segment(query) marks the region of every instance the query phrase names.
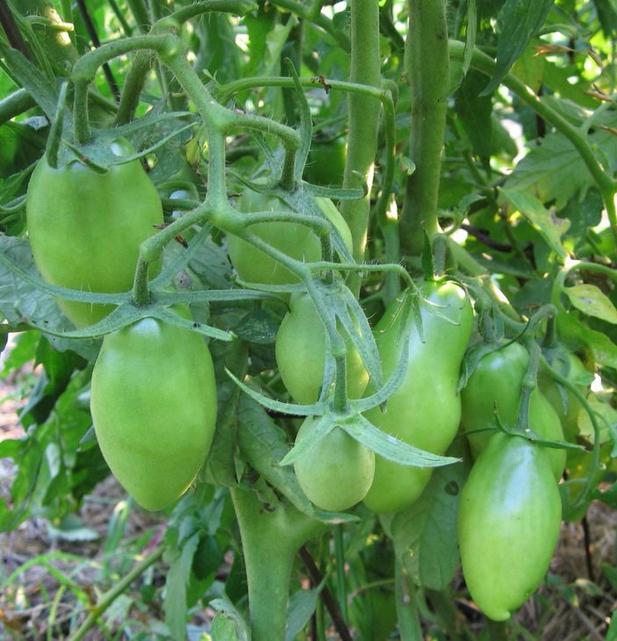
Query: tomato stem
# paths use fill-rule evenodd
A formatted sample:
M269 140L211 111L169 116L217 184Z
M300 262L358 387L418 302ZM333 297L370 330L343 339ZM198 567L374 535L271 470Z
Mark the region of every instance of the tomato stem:
M401 242L404 251L412 255L419 255L423 249L425 231L430 238L438 232L438 198L449 86L449 59L445 0L408 0L410 21L405 53L407 73L411 87L412 112L411 118L410 155L416 169L407 180L404 205L401 221Z
M316 534L325 526L301 513L291 506L279 505L269 511L260 501L255 492L239 488L232 488L231 494L240 530L248 584L250 623L253 641L284 641L286 628L288 596L295 555L303 543Z
M380 105L374 98L358 94L350 94L348 99L349 111L349 130L347 154L343 185L345 189L357 186L359 178L366 187L366 194L362 199L342 202L341 211L351 230L353 242L353 257L358 262L363 262L366 245L368 221L370 209L370 194L372 185L377 142ZM374 0L351 0L351 62L350 81L380 88L381 84L380 62L379 3ZM350 278L350 287L355 293L359 292L360 280L358 276Z

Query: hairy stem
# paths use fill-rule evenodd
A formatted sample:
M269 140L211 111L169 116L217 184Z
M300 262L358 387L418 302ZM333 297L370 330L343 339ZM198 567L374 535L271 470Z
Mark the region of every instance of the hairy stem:
M404 252L412 255L421 253L424 243L424 232L431 237L438 232L438 198L449 86L449 63L445 0L409 0L410 25L406 45L406 66L411 89L412 110L410 150L411 159L415 165L415 171L407 180L404 205L401 221L401 242Z
M367 193L362 200L344 201L341 205L341 211L352 233L354 259L358 262L363 262L366 245L368 223L370 208L370 193L372 185L377 142L380 105L375 99L357 94L349 94L349 131L347 155L343 184L344 188L358 186L358 182L366 186ZM350 81L379 88L381 84L380 66L379 5L377 0L351 0L351 62ZM356 275L350 282L352 291L359 292L360 282Z
M240 530L248 585L250 622L253 641L283 641L285 637L289 589L295 555L304 542L319 532L324 525L302 514L291 506L264 506L255 492L233 487L231 494Z

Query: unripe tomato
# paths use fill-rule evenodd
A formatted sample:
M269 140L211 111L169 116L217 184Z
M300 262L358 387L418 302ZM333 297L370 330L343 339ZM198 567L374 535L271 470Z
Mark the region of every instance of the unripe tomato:
M300 485L307 497L318 507L325 510L338 511L346 510L362 500L371 486L375 468L375 457L374 453L347 434L343 429L336 427L313 447L305 452L294 464L294 469ZM297 443L302 441L312 429L318 419L309 416L302 424L296 438Z
M313 263L321 259L321 243L319 237L306 225L298 223L273 221L251 225L248 230L275 248L294 259ZM252 245L236 236L230 234L227 238L229 255L232 263L241 279L248 282L272 284L286 284L298 282L298 278L280 263ZM238 208L242 211L248 213L271 211L290 211L288 206L278 198L246 190L238 201ZM335 227L351 252L351 232L341 214L329 200L319 198L317 202L324 214Z
M511 343L483 356L469 379L465 388L462 392L462 413L461 422L466 432L497 426L495 410L504 425L514 427L518 416L523 379L527 370L529 359L528 351L518 343ZM557 413L537 387L532 393L529 402L529 426L542 438L548 440L564 440L563 430ZM467 434L473 455L477 457L496 433L489 431ZM565 466L566 454L565 449L546 449L555 478L559 480Z
M275 346L276 360L283 383L297 403L310 404L318 400L323 381L326 351L326 330L312 300L307 293L293 294L290 301L290 310L283 319L277 334ZM352 398L359 398L363 393L368 382L368 375L361 358L351 341L347 339L347 374L348 396Z
M569 441L574 441L579 433L578 416L582 406L577 397L569 390L561 387L548 373L540 372L538 379L538 384L541 390L557 413L561 422L565 436ZM587 392L587 385L580 383L588 380L593 377L577 356L571 352L567 352L565 362L556 364L558 371L579 388L585 396Z
M377 407L366 414L368 420L384 431L416 447L438 454L443 454L454 438L460 422L461 402L457 389L460 366L472 331L473 317L471 305L463 289L451 282L440 284L430 282L423 286L423 295L436 306L434 310L424 305L421 312L422 329L415 322L406 343L401 342L401 322L403 305L411 304L405 295L393 302L375 328L375 337L381 357L385 377L389 377L395 370L404 352L406 361L406 370L403 382L394 394L387 400L384 411ZM431 469L401 466L377 456L373 483L364 503L376 513L397 511L412 504L420 495L430 479Z
M458 533L463 572L467 586L475 602L488 617L497 621L508 620L511 612L521 606L537 588L546 573L558 539L561 516L561 499L545 449L533 444L521 437L512 437L502 433L495 435L475 463L461 494L458 519Z
M141 242L158 231L155 227L163 223L162 205L157 192L138 160L119 165L114 165L101 174L77 161L60 168L51 168L44 156L37 165L30 180L27 195L27 226L35 262L44 279L51 284L79 290L106 293L127 291L131 288ZM89 325L99 320L113 310L113 306L59 300L58 304L67 317L78 327Z
M304 172L304 179L309 182L317 185L326 186L340 186L343 181L346 159L346 144L344 138L338 138L329 142L312 142Z
M114 475L131 496L146 510L159 510L172 503L187 490L207 457L215 428L216 416L216 387L212 360L207 346L202 337L193 332L150 318L146 318L106 336L93 371L91 390L91 409L96 435L103 455Z

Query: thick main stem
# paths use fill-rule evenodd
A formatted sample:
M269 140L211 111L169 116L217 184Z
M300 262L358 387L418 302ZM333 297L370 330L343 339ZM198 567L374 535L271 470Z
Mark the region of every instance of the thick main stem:
M370 193L372 185L376 151L380 104L377 99L352 93L349 97L349 133L346 165L343 184L345 188L357 187L359 180L366 184L367 194L363 199L343 202L340 209L352 232L354 258L358 263L363 261L366 243L370 204ZM351 62L350 81L378 87L381 85L379 42L379 5L377 0L351 0ZM351 290L359 290L359 279L354 275Z
M407 180L404 206L401 221L401 246L407 254L420 254L424 244L424 232L431 237L438 232L437 208L449 84L449 63L445 0L409 0L410 25L406 45L406 69L411 86L412 100L410 154L416 170Z
M323 528L322 524L302 514L292 507L279 505L273 511L268 511L254 492L233 487L231 494L239 525L248 584L249 606L252 641L281 641L285 639L289 590L294 558L301 545Z

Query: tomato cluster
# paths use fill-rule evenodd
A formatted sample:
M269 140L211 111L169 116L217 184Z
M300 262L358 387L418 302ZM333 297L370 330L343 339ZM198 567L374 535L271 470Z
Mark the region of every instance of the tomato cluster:
M203 338L192 332L151 318L145 318L105 337L92 374L91 409L96 435L103 455L114 475L142 507L158 511L173 502L192 484L208 453L216 423L216 389L212 359ZM139 254L140 243L156 232L163 221L162 205L156 189L138 160L115 165L104 171L97 171L77 161L61 168L52 168L43 157L37 165L28 187L27 206L28 232L36 265L47 282L65 287L96 292L123 292L131 287ZM97 322L112 311L112 306L60 300L59 305L68 318L79 328ZM188 309L179 309L181 315L190 316Z
M373 332L385 379L404 368L400 385L384 404L367 411L364 417L377 428L403 442L438 455L446 454L461 425L475 462L460 498L458 529L463 572L473 598L488 617L503 621L537 588L547 570L559 533L561 506L558 484L566 463L565 450L534 443L524 434L503 433L517 423L530 354L517 341L496 345L479 360L461 393L459 389L460 372L474 326L473 306L465 289L454 281L430 279L420 285L418 296L405 292L388 305ZM142 507L155 511L170 505L190 487L207 457L215 430L217 394L213 363L206 343L198 334L153 318L146 318L105 336L92 376L91 412L100 448L114 475ZM36 265L47 282L84 291L123 292L131 287L141 244L163 223L161 200L139 161L133 160L99 172L77 161L58 169L41 159L30 181L27 204L28 230ZM408 467L381 457L356 439L340 423L298 456L293 467L304 494L321 510L342 511L362 502L378 515L407 509L421 496L431 477L430 468ZM330 345L322 317L312 298L305 292L293 294L276 336L275 357L282 382L295 403L314 404L332 392L322 387ZM546 376L530 394L528 406L529 427L540 440L559 441L574 435L578 402L575 396L566 397ZM252 235L293 259L314 263L322 258L322 240L309 226L287 220L257 223L248 227ZM227 238L230 260L242 281L272 285L298 284L298 276L245 239L231 235ZM359 399L375 391L364 360L344 327L338 327L346 344L346 390L348 399ZM60 307L78 327L95 323L112 311L110 306L60 300ZM241 212L290 212L282 199L245 190L237 204ZM349 228L331 200L316 199L325 218L350 252L352 243ZM314 431L319 416L306 417L295 438L298 446ZM579 360L570 355L570 369L582 368ZM187 307L175 311L190 319ZM419 313L409 312L419 299Z

